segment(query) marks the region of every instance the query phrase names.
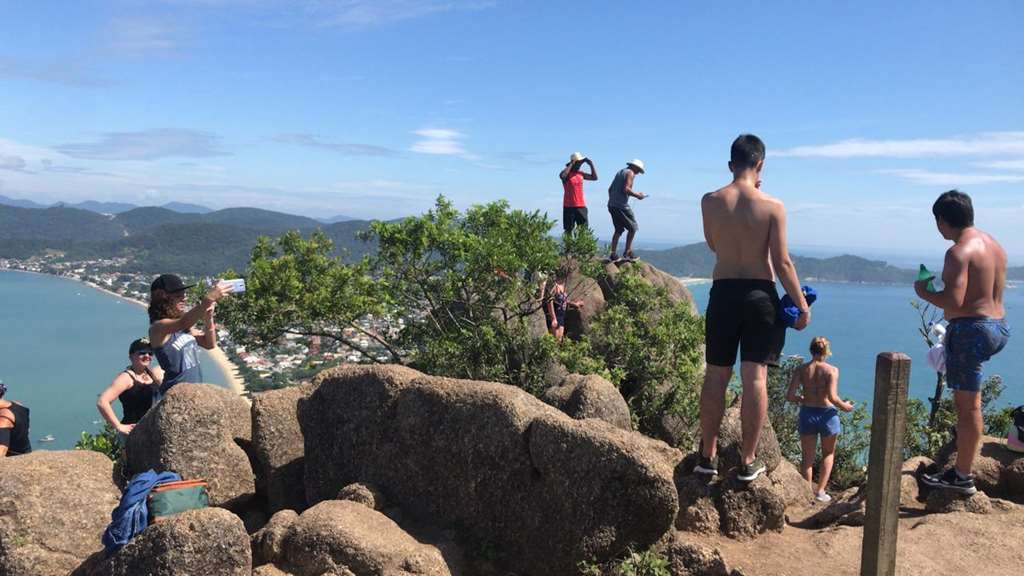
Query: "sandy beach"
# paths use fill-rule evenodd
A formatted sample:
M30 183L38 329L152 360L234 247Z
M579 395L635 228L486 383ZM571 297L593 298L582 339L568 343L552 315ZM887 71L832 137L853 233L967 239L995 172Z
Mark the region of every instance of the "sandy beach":
M207 351L216 364L218 368L223 374L231 390L240 395L246 392L243 379L238 374L237 366L230 361L224 351L218 347ZM141 307L145 310L148 306L145 302L119 294L94 283L69 277L21 270L8 270L10 271L53 276L76 282L119 299Z

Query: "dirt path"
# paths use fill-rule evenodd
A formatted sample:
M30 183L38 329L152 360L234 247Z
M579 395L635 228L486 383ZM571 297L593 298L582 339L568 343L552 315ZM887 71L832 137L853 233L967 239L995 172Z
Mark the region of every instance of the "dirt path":
M898 546L897 573L901 576L930 576L982 574L986 576L1020 576L1024 571L1024 507L1017 507L1011 511L995 511L988 515L964 513L920 515L912 514L901 519ZM720 550L730 568L739 568L745 576L802 576L816 574L832 576L858 575L859 569L863 528L837 527L821 530L811 530L788 526L782 533L765 535L752 542L738 542L722 537L710 537L699 540Z

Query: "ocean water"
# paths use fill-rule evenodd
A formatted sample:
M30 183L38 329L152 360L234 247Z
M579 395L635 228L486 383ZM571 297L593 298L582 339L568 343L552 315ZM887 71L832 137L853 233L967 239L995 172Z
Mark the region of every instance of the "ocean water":
M147 335L148 323L145 311L139 306L68 279L16 272L0 271L0 378L9 388L6 398L27 405L31 412L31 435L34 449L71 449L82 431L98 431L101 418L95 406L97 396L128 363L128 346L132 340ZM211 383L227 386L227 378L203 350L200 361L206 378ZM51 434L57 439L48 443L40 443L39 438ZM115 409L120 414L120 404L115 401Z
M809 357L808 347L812 338L819 335L827 337L832 343L833 357L829 360L840 369L839 391L841 396L870 404L873 397L875 364L877 355L882 352L904 352L912 358L910 396L925 400L934 393L936 376L926 363L926 344L917 330L920 325L918 313L909 303L916 298L912 286L899 286L841 283L813 283L820 299L813 305L811 325L804 331L788 330L784 354ZM1006 388L999 401L1000 406L1024 404L1024 293L1020 288L1011 288L1004 293L1007 316L1013 334L1006 348L985 365L985 375L997 374L1003 377ZM689 284L701 314L706 309L711 283Z

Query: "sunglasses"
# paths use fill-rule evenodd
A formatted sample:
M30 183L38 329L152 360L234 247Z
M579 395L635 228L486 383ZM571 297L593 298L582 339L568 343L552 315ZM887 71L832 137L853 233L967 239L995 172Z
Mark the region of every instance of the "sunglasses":
M135 353L138 356L152 356L152 352L148 351L140 351Z

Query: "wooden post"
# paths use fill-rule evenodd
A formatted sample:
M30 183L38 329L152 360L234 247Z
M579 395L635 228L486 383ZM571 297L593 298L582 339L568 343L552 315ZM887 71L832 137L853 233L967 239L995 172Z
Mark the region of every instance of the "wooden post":
M871 438L866 499L867 504L862 549L861 576L894 576L896 572L896 560L903 443L906 425L906 410L911 360L906 354L887 352L878 355L876 363L876 377L871 430Z

